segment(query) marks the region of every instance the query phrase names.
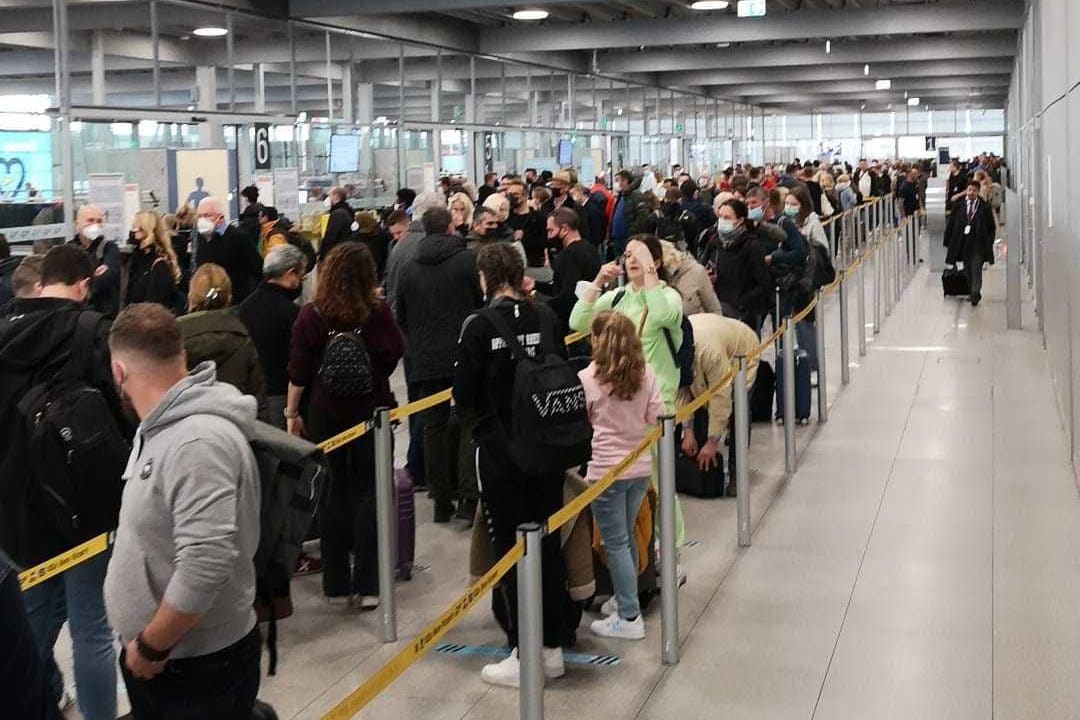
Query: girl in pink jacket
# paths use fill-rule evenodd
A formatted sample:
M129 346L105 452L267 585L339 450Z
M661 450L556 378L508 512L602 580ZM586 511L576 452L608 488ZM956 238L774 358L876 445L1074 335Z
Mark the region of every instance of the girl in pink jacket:
M592 454L586 478L590 482L598 481L636 448L655 423L663 408L659 386L653 373L646 363L638 330L629 318L620 313L605 311L597 314L592 321L593 362L579 373L585 392L590 422L593 427ZM641 617L637 591L638 563L636 547L632 536L634 524L647 489L652 469L651 455L646 453L593 502L592 509L602 536L615 595L602 606L605 619L592 622L592 631L599 636L639 640L645 637L645 626Z

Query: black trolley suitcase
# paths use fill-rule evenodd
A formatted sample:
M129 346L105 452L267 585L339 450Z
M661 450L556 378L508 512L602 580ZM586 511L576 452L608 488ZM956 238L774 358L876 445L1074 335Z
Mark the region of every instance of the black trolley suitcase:
M956 296L968 296L970 293L970 288L966 272L957 269L954 267L945 269L942 274L942 284L943 294L945 297Z

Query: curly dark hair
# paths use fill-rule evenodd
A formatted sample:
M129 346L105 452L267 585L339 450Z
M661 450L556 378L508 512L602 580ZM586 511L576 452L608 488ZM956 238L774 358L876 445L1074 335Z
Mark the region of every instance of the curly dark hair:
M370 315L373 307L379 302L376 266L372 254L365 244L357 242L345 242L336 247L320 262L318 282L314 304L333 330L351 330L363 325Z

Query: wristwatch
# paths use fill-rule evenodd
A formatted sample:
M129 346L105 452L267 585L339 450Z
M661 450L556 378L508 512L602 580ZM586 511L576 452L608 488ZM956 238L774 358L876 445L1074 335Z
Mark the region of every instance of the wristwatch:
M141 656L148 661L157 663L166 661L170 654L170 650L159 650L154 648L145 642L141 631L135 638L136 649Z

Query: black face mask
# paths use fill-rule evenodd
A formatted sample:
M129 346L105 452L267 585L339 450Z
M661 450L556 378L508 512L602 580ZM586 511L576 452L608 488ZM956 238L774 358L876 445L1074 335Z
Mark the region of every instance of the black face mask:
M134 247L139 245L139 241L136 239L134 231L129 231L127 240L127 244Z
M524 197L519 196L515 195L509 195L508 198L511 208L518 208L522 206L525 201Z
M553 198L557 198L561 197L564 193L563 189L558 187L551 187L549 189L551 193Z
M301 284L294 288L285 288L285 294L290 300L294 301L300 298L303 290L302 284Z

